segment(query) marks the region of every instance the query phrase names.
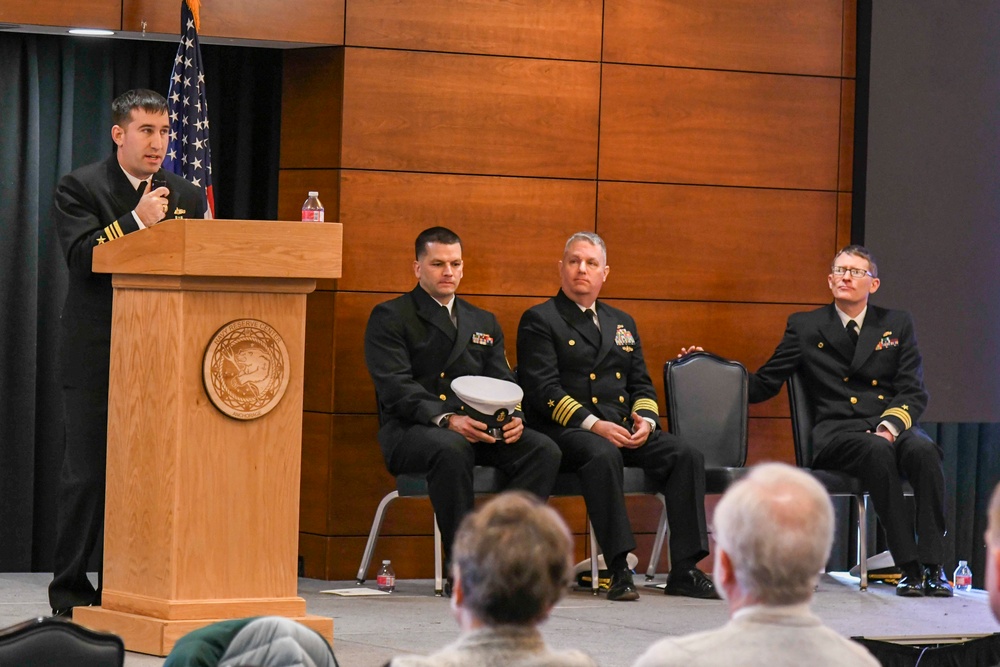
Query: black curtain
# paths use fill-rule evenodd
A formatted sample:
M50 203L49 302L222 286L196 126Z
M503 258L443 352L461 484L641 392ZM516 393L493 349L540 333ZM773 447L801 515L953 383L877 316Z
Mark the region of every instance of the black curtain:
M63 255L49 217L57 179L74 168L105 158L113 148L110 135L110 101L128 88L147 87L166 95L177 43L113 40L0 33L0 243L0 435L0 571L49 571L54 539L55 500L63 442L63 428L59 378L58 320L67 285ZM276 219L280 125L281 51L202 45L208 95L217 218Z

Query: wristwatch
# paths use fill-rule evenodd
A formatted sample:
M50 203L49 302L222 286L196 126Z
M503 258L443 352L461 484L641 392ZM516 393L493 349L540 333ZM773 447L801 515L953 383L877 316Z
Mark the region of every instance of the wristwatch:
M450 427L450 420L453 415L451 414L447 414L439 421L439 426L446 429Z

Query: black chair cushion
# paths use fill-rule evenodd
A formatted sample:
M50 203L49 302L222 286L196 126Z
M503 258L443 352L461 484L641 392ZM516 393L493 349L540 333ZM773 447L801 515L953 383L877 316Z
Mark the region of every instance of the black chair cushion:
M123 667L125 650L122 639L116 635L93 631L65 620L54 618L36 618L0 631L0 665L12 665L38 667Z

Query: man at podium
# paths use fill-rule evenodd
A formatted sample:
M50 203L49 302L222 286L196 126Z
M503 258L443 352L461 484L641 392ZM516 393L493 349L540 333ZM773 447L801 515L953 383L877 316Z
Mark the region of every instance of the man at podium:
M462 245L458 235L444 227L434 227L421 232L415 243L416 259L413 265L418 284L411 292L374 307L365 334L365 358L379 398L380 418L379 443L390 474L427 473L430 498L442 535L446 561L450 561L452 543L460 521L473 507L473 465L497 466L506 474L510 488L527 490L546 500L557 476L561 455L552 439L523 426L519 413L503 428L501 441L488 434L485 424L462 413L462 402L450 386L455 377L477 375L512 381L514 377L505 357L503 333L494 315L455 296L463 274ZM450 573L446 593L450 592Z
M155 91L139 89L126 92L113 101L111 137L116 147L110 158L78 169L60 179L54 196L54 220L69 270L68 291L61 317L61 356L65 433L65 449L61 469L53 579L48 591L53 614L71 616L73 607L101 604L101 567L96 591L86 575L92 553L102 550L105 493L112 288L112 275L92 273L92 248L155 225L167 218L206 218L206 200L202 190L180 177L160 169L170 139L167 101Z

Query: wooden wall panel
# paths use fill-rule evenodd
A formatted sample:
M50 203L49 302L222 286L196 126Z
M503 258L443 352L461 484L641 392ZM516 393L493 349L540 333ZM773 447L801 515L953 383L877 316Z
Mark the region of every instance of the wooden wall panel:
M768 461L777 461L795 465L795 458L791 422L790 418L751 418L749 422L749 436L747 466ZM779 402L787 408L787 395L783 392L777 397L773 398L770 402Z
M279 176L278 220L296 221L301 219L301 209L310 191L317 191L324 208L325 222L340 222L340 203L341 171L337 169L280 169ZM345 238L343 248L350 248Z
M458 292L471 302L496 313L507 335L508 359L516 366L516 327L524 310L556 293L562 244L572 231L595 228L608 240L613 270L603 297L636 317L653 383L662 397L662 364L693 343L757 369L779 342L788 315L829 301L824 279L831 254L850 237L856 0L694 3L688 0L542 0L517 6L483 0L353 0L347 6L347 46L285 53L279 217L295 220L307 190L319 189L329 217L345 224L344 276L309 297L304 437L301 553L308 576L353 578L376 505L393 486L377 447L374 391L362 356L364 329L373 306L412 288L412 241L418 231L435 223L453 227L465 238L466 275ZM427 500L401 500L389 511L375 558L392 557L400 577L431 576L430 509ZM794 460L785 390L770 400L750 407L749 461ZM647 497L627 500L644 568L659 508ZM552 500L572 526L578 560L586 556L586 510L580 497ZM603 39L604 65L598 59L596 32Z
M303 408L306 412L333 412L333 379L336 373L334 361L334 322L335 292L318 290L307 296L305 355L307 362L304 369Z
M217 0L204 0L200 14L201 25L199 36L334 45L343 44L345 0L285 0L280 3L256 2L225 2ZM142 23L146 21L146 32L178 34L180 23L180 3L160 0L124 0L122 15L123 29L142 33Z
M460 294L549 294L551 282L558 276L556 264L566 239L575 231L594 228L596 185L593 181L559 180L387 172L345 171L341 181L340 222L344 224L346 246L360 251L346 254L340 290L409 291L415 283L413 269L414 241L420 230L443 223L462 237L465 272L460 289Z
M852 191L853 182L854 136L854 122L856 87L855 80L841 80L841 118L840 141L840 161L838 179L838 191Z
M823 278L828 272L829 260L836 248L837 193L821 192L601 182L599 188L597 231L608 245L611 271L603 296L628 298L809 303L822 303L830 296Z
M331 340L334 345L334 365L337 370L333 379L333 403L331 411L343 414L375 414L377 410L374 386L368 373L364 357L364 333L371 311L377 304L396 296L396 294L381 293L336 292L335 297L334 331Z
M840 79L615 65L603 66L600 153L600 179L610 180L836 190L840 140Z
M843 54L841 76L856 79L857 49L857 0L843 0L843 15L842 19L843 39Z
M340 166L341 152L342 98L344 86L344 50L340 48L317 48L285 51L283 55L283 73L280 166L282 170L294 168L334 169Z
M525 3L497 2L493 0L351 0L347 7L346 26L347 45L416 50L596 61L600 59L603 4L601 0L535 0Z
M302 455L300 504L300 533L326 534L330 526L330 499L337 491L330 486L331 476L330 444L332 437L331 419L329 415L306 411L303 415Z
M343 166L347 168L577 178L592 178L596 175L597 131L600 82L600 65L589 63L348 48L346 52L343 127Z
M837 249L843 248L851 242L851 225L853 205L852 197L852 193L838 193L838 205L837 228L836 232L837 236ZM830 259L832 263L833 258L831 255Z
M604 61L700 68L840 76L842 64L842 0L754 0L714 0L707 2L648 0L607 0L605 10Z
M79 27L122 30L122 0L78 0L74 2L67 2L63 0L34 0L30 2L7 0L0 4L0 23L29 25ZM179 3L174 6L174 33L179 25Z

